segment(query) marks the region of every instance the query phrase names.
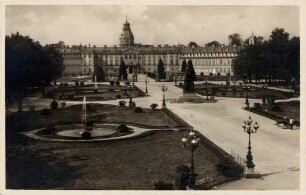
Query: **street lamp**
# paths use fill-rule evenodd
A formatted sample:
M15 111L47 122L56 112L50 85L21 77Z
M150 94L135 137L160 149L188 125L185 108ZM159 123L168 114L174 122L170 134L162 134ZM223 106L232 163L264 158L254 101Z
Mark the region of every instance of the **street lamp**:
M249 104L248 91L250 88L251 87L247 85L247 82L245 82L245 86L242 88L245 90L246 94L245 107L246 109L249 108Z
M165 90L166 92L168 88L167 87L164 83L162 87L163 88L161 88L163 92L163 99L162 108L166 108L165 95Z
M262 84L261 86L263 90L263 94L262 101L263 105L266 105L266 90L268 86L267 84Z
M191 151L191 163L189 175L188 182L188 186L191 187L195 184L195 178L194 163L194 152L198 147L200 139L200 138L197 137L194 131L190 131L188 135L189 136L184 136L181 141L182 141L184 148L192 150Z
M206 89L205 88L206 92L207 99L208 101L208 79L206 78L205 77Z
M252 125L251 127L253 121L250 116L249 119L242 124L242 127L245 133L248 133L249 137L248 150L246 157L247 161L246 162L247 169L246 174L247 176L250 175L254 174L254 169L255 165L252 160L253 160L253 157L251 151L251 134L253 133L257 133L257 131L259 127L258 123L256 121L255 124L254 124L252 129Z
M146 88L145 93L148 94L147 85L148 82L149 84L149 79L148 81L147 76L145 80Z
M132 86L130 84L129 86L129 96L130 98L129 103L129 107L133 107L132 96L132 92L131 94L132 90Z

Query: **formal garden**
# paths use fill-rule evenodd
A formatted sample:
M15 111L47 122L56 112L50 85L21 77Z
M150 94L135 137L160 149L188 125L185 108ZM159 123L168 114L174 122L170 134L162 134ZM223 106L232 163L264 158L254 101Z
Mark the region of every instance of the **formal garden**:
M122 99L132 97L144 97L146 94L132 83L128 82L111 81L108 83L102 83L96 84L88 83L84 83L84 81L76 81L73 83L62 83L57 86L49 87L45 89L44 98L53 98L61 100L65 100L78 101L82 100L85 95L88 99L86 100L97 101L109 100Z
M128 189L132 190L167 189L182 189L182 183L186 182L182 176L189 171L191 151L183 148L180 139L190 131L190 126L167 109L157 109L155 105L150 109L120 105L92 104L86 104L88 119L93 130L101 124L112 124L116 125L115 129L122 125L132 125L146 129L150 129L150 133L143 134L129 139L109 141L80 142L76 140L71 142L47 141L40 139L34 139L23 134L34 129L45 128L39 136L57 138L60 127L66 125L81 124L82 118L82 105L77 105L51 109L16 112L7 116L6 121L7 126L6 139L7 188L14 189L104 189L113 190ZM227 181L240 178L243 168L239 165L226 153L208 140L203 135L197 134L200 139L198 148L194 153L194 162L196 166L197 180L195 188L200 189L207 189ZM130 132L117 132L123 137Z

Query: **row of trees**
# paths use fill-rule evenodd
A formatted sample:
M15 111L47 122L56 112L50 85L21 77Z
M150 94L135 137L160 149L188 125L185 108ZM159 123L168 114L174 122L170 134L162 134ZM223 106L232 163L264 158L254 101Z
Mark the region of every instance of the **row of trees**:
M5 72L6 98L6 102L8 103L17 99L19 103L19 110L23 109L22 108L22 99L26 93L28 88L39 88L43 90L53 81L60 77L63 69L63 59L61 55L54 48L50 47L45 47L41 46L39 42L35 41L27 36L23 36L18 33L14 34L5 37Z
M233 62L234 73L237 75L249 80L250 83L252 79L258 80L262 79L266 79L267 82L271 82L273 80L280 80L285 81L288 85L291 81L295 81L299 82L300 78L300 39L296 37L289 39L289 34L281 28L277 28L271 32L270 39L262 42L258 41L253 45L246 46L238 52L238 56Z

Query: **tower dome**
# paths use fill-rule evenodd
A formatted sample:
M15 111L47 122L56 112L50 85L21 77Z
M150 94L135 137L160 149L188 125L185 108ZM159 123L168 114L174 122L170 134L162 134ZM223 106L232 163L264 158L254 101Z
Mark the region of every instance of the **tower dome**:
M120 46L125 47L134 45L134 37L130 27L130 22L129 24L126 18L126 22L123 25L123 29L121 34L120 37Z

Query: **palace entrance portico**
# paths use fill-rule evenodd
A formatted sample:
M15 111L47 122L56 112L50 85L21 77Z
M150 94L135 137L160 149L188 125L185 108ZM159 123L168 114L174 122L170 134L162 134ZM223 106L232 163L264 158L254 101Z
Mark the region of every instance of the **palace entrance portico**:
M135 49L131 48L127 48L126 50L122 51L121 55L124 61L126 66L127 66L127 72L130 73L134 73L138 74L140 66L141 58L140 52Z

